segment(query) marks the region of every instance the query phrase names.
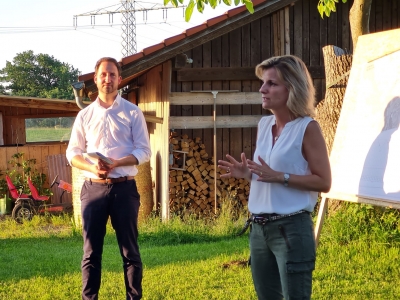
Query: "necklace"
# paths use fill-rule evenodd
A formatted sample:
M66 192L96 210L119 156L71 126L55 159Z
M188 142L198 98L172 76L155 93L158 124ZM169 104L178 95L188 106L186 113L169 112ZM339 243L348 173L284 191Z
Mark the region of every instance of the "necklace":
M278 135L274 137L274 142L276 142L280 136L281 135Z

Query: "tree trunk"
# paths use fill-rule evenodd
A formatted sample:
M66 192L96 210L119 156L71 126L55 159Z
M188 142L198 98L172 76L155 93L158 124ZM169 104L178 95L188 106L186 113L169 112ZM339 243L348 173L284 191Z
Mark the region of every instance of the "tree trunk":
M327 145L329 155L331 152L340 114L350 71L352 62L352 55L346 53L339 47L329 45L322 48L323 49L326 83L326 90L325 99L320 102L319 103L316 108L317 117L315 118L319 123ZM341 206L342 201L329 201L329 211L334 212L338 210Z
M325 99L318 103L316 110L317 114L316 119L319 123L327 145L329 155L332 149L344 97L352 62L352 55L344 53L343 49L330 45L323 48L324 62L325 69L326 89ZM369 33L369 23L372 0L354 0L353 4L350 10L349 17L353 46L353 51L355 50L358 38L361 35ZM329 210L334 212L340 208L341 201L329 201Z
M353 51L355 50L358 38L360 35L369 34L369 26L370 12L372 0L355 0L350 10L349 17L351 31L353 44Z
M325 65L326 89L325 99L319 102L316 109L317 115L316 119L320 124L327 146L329 154L332 148L335 134L339 118L347 83L352 61L352 55L346 54L342 49L335 46L328 45L323 48L324 62Z

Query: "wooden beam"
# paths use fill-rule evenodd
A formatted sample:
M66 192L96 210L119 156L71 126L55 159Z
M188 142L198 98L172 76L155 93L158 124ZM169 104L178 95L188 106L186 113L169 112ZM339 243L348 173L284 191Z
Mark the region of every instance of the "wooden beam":
M199 129L214 128L213 116L177 116L175 117L169 117L169 125L170 129ZM232 116L216 116L216 128L242 128L257 127L259 121L264 115L236 115Z
M9 118L19 118L24 119L43 118L50 118L69 117L76 117L76 116L78 112L69 112L71 113L66 112L62 112L60 113L55 113L35 114L22 114L5 116L2 117Z
M44 118L48 118L69 117L76 117L78 112L74 112L68 113L69 112L64 112L62 113L56 113L50 114L52 113L40 114L26 114L7 116L3 116L6 118L19 118L23 119ZM146 122L153 123L158 123L163 124L163 118L158 117L149 115L144 115L145 119Z
M279 56L280 54L280 45L279 26L279 12L277 12L272 15L273 37L273 55L275 56Z
M61 113L31 114L24 114L12 116L6 116L4 117L21 118L41 118L64 117L76 117L77 113L82 109L79 108L74 100L50 99L46 98L42 98L11 96L0 95L0 106L12 107L35 108L39 108L45 110L57 110ZM163 124L163 118L158 117L150 115L144 115L146 122L157 123ZM92 102L83 102L86 104L90 104Z
M285 55L289 55L290 53L290 33L289 16L290 18L289 10L289 6L288 6L284 8L284 30L284 39L285 51Z
M156 123L163 124L163 118L158 117L149 115L144 115L146 122L152 123Z
M259 80L255 73L255 67L212 67L210 68L183 68L177 71L177 81L204 81L225 80Z
M75 104L77 103L73 100L49 99L45 98L25 97L9 96L5 96L1 95L0 98L0 106L22 107L25 108L36 108L52 110L70 111L78 111L81 109ZM90 102L87 103L90 104Z
M231 17L217 24L190 36L187 36L186 38L179 42L174 43L146 56L122 67L122 77L124 78L132 75L160 64L174 57L178 54L183 53L234 30L272 13L289 5L298 0L269 0L271 1L266 1L254 7L254 12L252 15L247 11ZM95 84L93 84L86 83L86 89L91 92L98 90Z
M210 93L206 93L176 92L169 94L170 105L214 105L214 100L213 95L210 90ZM216 105L234 105L253 104L257 104L261 105L262 101L261 96L259 92L239 92L235 93L218 93L216 97Z
M238 80L260 80L255 74L255 66L253 67L223 67L201 68L184 68L177 70L177 81L181 82L190 81L197 81ZM307 66L311 76L314 79L324 79L325 75L324 66Z

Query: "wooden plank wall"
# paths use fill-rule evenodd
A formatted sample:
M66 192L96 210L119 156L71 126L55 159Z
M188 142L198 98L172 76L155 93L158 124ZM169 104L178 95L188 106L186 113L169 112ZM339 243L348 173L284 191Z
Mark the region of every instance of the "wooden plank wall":
M168 123L169 109L168 96L170 92L171 61L168 61L163 64L155 67L138 78L138 85L140 86L138 98L140 100L138 105L145 114L164 119L162 123L147 123L149 132L152 155L150 163L152 168L151 173L153 184L154 182L153 198L157 207L160 205L165 205L162 209L163 217L166 218L169 212L168 202L169 203L168 187L169 181L169 163L168 159L169 145L169 130Z
M64 153L57 154L53 155L48 155L46 159L47 163L47 174L48 182L52 182L58 174L56 182L60 182L61 180L68 183L72 184L72 168L67 160L66 155L64 150ZM72 203L72 193L64 192L64 190L58 187L57 183L52 189L53 195L51 200L53 204L66 203Z
M264 17L227 34L186 52L187 57L194 59L191 65L187 64L186 68L253 67L263 60L272 56L281 54L289 47L290 53L301 57L309 68L316 71L313 76L317 94L317 101L323 100L325 92L325 81L324 77L322 47L329 45L336 45L353 53L348 14L353 1L337 4L337 13L332 13L330 18L321 19L317 9L318 0L299 0L285 13L284 9L272 15ZM227 152L238 158L241 152L245 152L247 157L251 157L254 151L256 139L256 128L237 128L233 129L217 129L217 159L224 158ZM172 73L171 92L188 92L196 90L237 90L241 92L257 92L261 83L257 80L179 81L176 68ZM373 1L371 12L370 33L400 27L400 5L398 0ZM183 106L171 106L171 116L212 116L212 106L207 105L201 106L181 105ZM267 114L261 111L261 105L228 105L217 108L217 115ZM186 129L179 132L192 138L199 137L203 140L208 154L212 157L213 143L213 129ZM290 37L289 45L283 42L285 35ZM283 30L285 24L289 26L289 32Z

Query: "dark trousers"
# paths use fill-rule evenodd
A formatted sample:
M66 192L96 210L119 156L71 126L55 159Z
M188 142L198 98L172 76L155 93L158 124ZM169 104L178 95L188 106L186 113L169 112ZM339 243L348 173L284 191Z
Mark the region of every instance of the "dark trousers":
M129 180L120 183L108 184L97 183L86 181L84 182L81 193L81 207L83 230L84 252L81 266L82 270L82 299L97 299L101 281L101 269L104 238L106 231L106 225L110 216L112 226L115 231L123 264L124 276L126 291L126 299L141 299L142 295L142 265L137 240L138 236L137 221L140 202L140 197L138 193L135 180Z

